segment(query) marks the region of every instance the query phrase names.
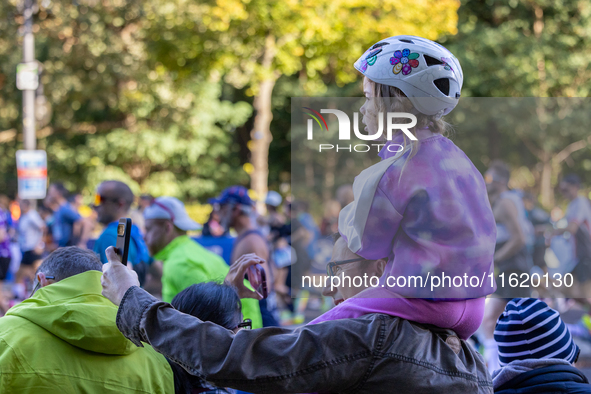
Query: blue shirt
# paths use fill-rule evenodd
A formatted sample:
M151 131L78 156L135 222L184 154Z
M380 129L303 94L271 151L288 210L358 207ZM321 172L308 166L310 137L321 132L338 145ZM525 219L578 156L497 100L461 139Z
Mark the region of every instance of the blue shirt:
M81 216L73 209L69 203L63 203L54 214L54 220L52 226L52 235L54 240L59 247L62 247L72 245L71 241L74 223L81 219Z
M132 231L128 254L128 262L130 262L134 265L143 262L147 264L149 263L149 257L146 245L141 237L138 226L132 225ZM95 242L93 247L93 251L98 254L101 261L104 264L108 262L105 252L106 248L110 246L116 246L118 221L109 224ZM138 254L138 249L140 250Z

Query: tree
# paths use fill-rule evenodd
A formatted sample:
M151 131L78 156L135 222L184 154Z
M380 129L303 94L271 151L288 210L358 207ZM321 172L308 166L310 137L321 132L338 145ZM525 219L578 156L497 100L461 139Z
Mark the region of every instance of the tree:
M162 37L186 37L168 45L154 44L165 65L171 69L180 71L210 69L213 77L220 77L237 88L246 88L248 94L254 96L253 104L255 115L249 146L251 152L250 165L251 186L260 197L267 193L269 147L271 143L272 100L275 84L280 77L298 74L306 94L326 94L328 83L342 86L360 78L351 65L369 46L383 38L398 34L414 34L433 39L444 33L455 33L458 2L454 0L415 2L407 1L362 2L355 0L319 1L220 0L189 4L183 0L177 0L158 7L153 6L149 18L154 18L156 31L168 30ZM180 63L174 60L179 53L187 55Z
M119 179L128 182L135 191L173 195L186 198L201 198L217 193L220 185L246 181L247 175L239 167L232 141L232 130L246 121L252 112L251 106L244 102L233 103L222 99L221 84L203 77L203 73L193 72L189 75L163 67L153 50L150 18L146 17L144 2L108 0L101 1L85 0L75 1L52 1L49 9L41 8L35 23L37 34L37 56L45 70L41 80L53 111L51 122L38 132L39 148L48 150L49 180L64 180L73 188L90 192L104 179ZM16 0L0 4L0 14L9 16L0 20L0 61L2 68L0 75L0 162L3 179L9 180L13 194L15 186L14 151L21 145L19 113L21 95L15 88L15 69L20 57L16 40L18 23L23 22L16 9Z
M586 1L557 2L548 0L510 1L482 0L466 0L459 9L459 31L456 36L447 38L446 43L461 61L466 76L463 95L481 97L587 97L591 91L591 48L588 44L591 34L591 5ZM505 151L525 151L537 160L530 167L537 181L536 187L541 193L541 203L550 208L554 203L553 185L564 163L575 162L569 159L574 152L589 152L586 128L558 128L556 123L564 112L579 116L582 103L577 100L560 101L545 99L538 99L522 108L529 117L529 127L520 129L518 122L502 130L495 121L489 122L481 118L482 128L496 134L496 138L491 138L491 153L496 153L491 158L504 158L498 148L499 141L503 141ZM507 145L516 130L519 138L518 145ZM510 160L514 166L521 165L521 157Z

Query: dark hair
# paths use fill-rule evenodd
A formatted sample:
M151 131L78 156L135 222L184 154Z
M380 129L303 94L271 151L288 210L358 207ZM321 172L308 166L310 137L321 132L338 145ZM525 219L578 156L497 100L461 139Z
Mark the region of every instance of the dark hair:
M562 178L562 181L571 185L578 186L582 185L581 184L581 180L579 176L575 174L571 173L566 175Z
M61 196L67 199L69 197L69 193L68 189L64 186L64 184L60 182L55 182L57 183L52 183L51 186L52 186L58 191Z
M98 256L92 251L83 249L73 246L59 248L52 252L43 262L37 270L37 273L41 272L45 274L54 276L56 281L62 280L69 277L92 270L102 271L102 264Z
M134 194L128 185L120 181L113 180L104 181L102 185L110 191L107 193L109 196L123 201L125 210L129 209L135 198Z
M231 330L235 329L241 321L241 305L239 297L235 289L230 286L213 282L206 282L204 283L194 284L177 294L172 301L172 306L179 311L196 317L203 321L209 321Z
M510 179L510 170L509 166L502 161L500 160L495 160L490 163L489 170L490 170L494 171L497 175L508 183Z

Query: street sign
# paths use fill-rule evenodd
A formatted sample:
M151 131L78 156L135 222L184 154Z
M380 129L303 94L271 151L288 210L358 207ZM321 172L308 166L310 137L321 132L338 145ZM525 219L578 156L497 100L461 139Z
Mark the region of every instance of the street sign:
M46 197L47 181L47 158L45 150L20 150L16 152L18 183L18 194L21 199L42 199Z
M20 90L37 90L39 83L38 66L38 62L30 62L28 63L21 63L17 65L17 88Z

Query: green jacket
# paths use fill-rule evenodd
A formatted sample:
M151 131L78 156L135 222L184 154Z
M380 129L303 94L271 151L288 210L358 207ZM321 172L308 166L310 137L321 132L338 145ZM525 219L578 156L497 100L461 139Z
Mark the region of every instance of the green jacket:
M100 271L87 271L39 289L34 296L11 308L4 317L0 318L0 393L30 394L80 394L174 393L173 373L166 359L147 345L143 348L138 348L121 334L116 325L117 307L101 295Z
M170 303L175 296L186 288L194 284L213 281L222 282L229 271L229 267L221 257L214 253L209 251L187 236L178 236L153 257L163 262L162 287L162 298L164 302ZM252 319L252 328L262 328L262 319L258 300L252 299L241 299L243 317Z

